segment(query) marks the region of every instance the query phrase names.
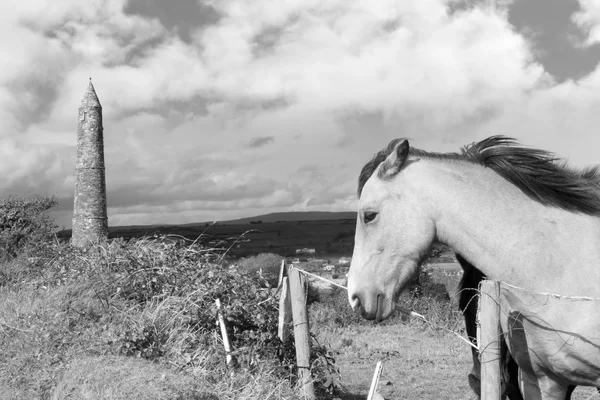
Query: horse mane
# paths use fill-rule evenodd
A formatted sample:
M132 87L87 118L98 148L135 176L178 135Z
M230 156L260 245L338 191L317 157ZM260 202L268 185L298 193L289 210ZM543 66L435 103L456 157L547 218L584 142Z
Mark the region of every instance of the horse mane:
M497 135L463 147L460 153L433 153L411 147L408 155L433 159L464 161L489 168L517 187L533 200L545 205L561 208L569 211L600 216L600 166L578 169L570 167L549 151L521 146L517 140L513 138ZM362 169L358 181L358 197L360 197L364 185L377 168L403 139L399 138L391 141L388 146L376 154Z

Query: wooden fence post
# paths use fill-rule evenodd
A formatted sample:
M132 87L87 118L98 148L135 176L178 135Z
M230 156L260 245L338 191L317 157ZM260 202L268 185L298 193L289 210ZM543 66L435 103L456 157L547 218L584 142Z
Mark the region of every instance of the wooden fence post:
M215 301L218 312L218 321L221 331L224 347L226 354L226 364L228 365L232 362L231 350L226 328L223 315L221 308L221 304L219 299L217 298Z
M283 283L283 279L285 275L285 259L283 259L281 263L279 276L278 280L278 284L277 288L279 289L281 287Z
M281 292L279 302L279 309L278 332L278 336L282 342L282 343L286 343L289 337L289 325L291 321L292 317L290 294L288 281L288 277L283 277L281 285Z
M480 356L481 372L481 400L501 400L501 361L500 344L503 339L500 328L500 283L495 281L485 280L480 283L479 289L480 291L478 315L478 344Z
M310 368L310 338L308 316L306 305L305 286L305 281L298 270L294 268L289 268L288 273L293 319L295 341L297 366L300 383L303 389L305 397L309 399L316 399L315 395Z
M367 400L376 400L377 398L377 390L379 381L382 371L382 364L380 360L376 365L375 371L372 380L370 389L368 395ZM379 396L380 398L383 396Z

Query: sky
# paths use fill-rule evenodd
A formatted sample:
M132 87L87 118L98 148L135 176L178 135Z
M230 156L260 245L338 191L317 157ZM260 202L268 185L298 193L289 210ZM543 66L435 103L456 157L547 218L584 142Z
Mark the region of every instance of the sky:
M516 138L524 144L552 151L579 167L600 162L600 67L600 3L596 0L283 0L85 0L32 0L17 2L0 14L0 172L0 196L55 195L60 204L51 213L60 227L71 228L74 186L78 109L90 76L103 107L106 174L109 225L173 224L230 219L280 211L348 211L356 208L356 183L361 167L393 138L408 137L412 146L431 151L458 151L461 146L498 133Z

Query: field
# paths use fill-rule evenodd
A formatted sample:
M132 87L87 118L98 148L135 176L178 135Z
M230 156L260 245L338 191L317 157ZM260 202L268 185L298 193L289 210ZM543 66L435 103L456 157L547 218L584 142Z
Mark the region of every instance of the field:
M289 348L279 346L276 334L278 301L276 293L254 269L238 270L218 263L219 255L200 246L187 246L145 239L128 241L116 240L85 251L74 249L64 242L35 243L14 258L0 261L0 400L38 399L61 400L89 399L128 400L154 399L175 400L302 399L295 384ZM460 270L448 254L438 254L436 260L444 263L428 266L431 287L445 287L450 299L424 289L422 296L406 295L401 298L403 305L425 315L429 323L397 315L380 324L360 319L350 311L344 291L338 290L309 305L310 328L315 338L313 345L314 374L323 399L365 400L376 361L382 361L384 366L379 391L387 399L474 399L465 379L471 367L470 348L448 330L464 334L462 318L457 309L455 296ZM236 359L236 368L227 367L215 319L214 300L217 296L222 299ZM592 390L577 389L574 399L595 398ZM316 362L332 355L336 362L324 366ZM328 393L332 380L341 384L333 393Z
M445 286L450 296L450 301L438 301L427 298L412 299L408 296L403 296L403 304L425 315L433 325L429 325L419 320L412 320L400 315L394 317L391 321L378 324L365 322L346 327L325 326L317 332L320 341L329 343L338 354L338 360L344 381L350 394L340 397L348 400L365 398L368 391L374 367L379 360L383 363L384 370L381 377L379 391L386 399L476 399L468 385L467 376L471 367L470 349L466 344L448 330L452 330L464 335L462 319L456 307L455 290L461 275L460 268L456 265L443 264L444 268L429 267L434 282Z
M295 250L301 248L314 248L321 256L333 253L341 253L348 254L352 252L356 220L352 213L345 212L339 213L324 213L323 217L332 219L324 219L312 220L303 218L315 217L314 213L302 213L298 212L263 216L258 216L253 219L220 222L215 224L211 223L206 223L179 225L172 225L113 227L109 228L109 238L137 238L155 234L162 235L176 235L192 240L199 239L201 243L215 247L229 249L228 254L235 256L242 256L256 254L263 252L271 252L287 256L295 256ZM59 233L60 239L69 239L71 234L70 230L66 230ZM294 220L276 220L276 218L289 218Z
M458 313L456 305L456 288L462 273L457 263L449 263L450 254L445 254L440 257L444 263L429 264L427 268L431 273L434 282L445 286L450 296L450 302L442 302L425 298L410 300L408 296L403 296L404 305L426 316L432 324L427 324L419 320L408 321L408 317L396 316L390 321L378 324L364 321L344 326L332 324L330 316L320 310L326 306L318 304L312 306L311 311L312 330L316 332L320 342L329 344L336 355L347 393L339 397L344 400L366 399L376 363L381 360L384 368L378 391L387 399L428 399L477 400L468 385L467 376L472 366L470 347L449 330L465 336L462 316ZM572 400L591 400L600 398L595 389L586 387L578 387L572 395Z

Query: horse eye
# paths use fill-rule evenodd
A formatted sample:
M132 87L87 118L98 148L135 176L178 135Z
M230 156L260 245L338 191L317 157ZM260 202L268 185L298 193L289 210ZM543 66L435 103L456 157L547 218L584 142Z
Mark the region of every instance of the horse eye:
M367 224L374 220L376 217L378 213L376 212L365 212L363 216L364 223Z

